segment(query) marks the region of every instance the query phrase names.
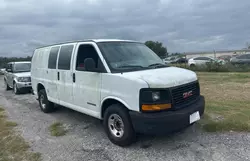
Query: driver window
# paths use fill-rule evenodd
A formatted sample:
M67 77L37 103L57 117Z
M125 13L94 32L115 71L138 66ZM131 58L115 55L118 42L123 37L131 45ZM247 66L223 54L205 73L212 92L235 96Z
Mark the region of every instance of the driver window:
M85 45L80 45L78 49L77 56L76 66L76 70L82 70L80 71L84 70L84 60L87 58L92 58L94 61L96 65L96 68L104 69L104 68L98 54L95 49L92 45L87 44Z

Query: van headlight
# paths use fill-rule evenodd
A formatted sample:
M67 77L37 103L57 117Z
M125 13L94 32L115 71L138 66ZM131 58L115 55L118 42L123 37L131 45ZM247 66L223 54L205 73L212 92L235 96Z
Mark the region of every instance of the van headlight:
M166 89L162 90L143 89L142 89L140 92L140 105L141 111L156 111L165 110L171 108L171 96L169 90Z
M18 82L30 82L30 78L28 77L21 77L17 78Z
M160 92L152 92L152 99L154 102L160 100Z

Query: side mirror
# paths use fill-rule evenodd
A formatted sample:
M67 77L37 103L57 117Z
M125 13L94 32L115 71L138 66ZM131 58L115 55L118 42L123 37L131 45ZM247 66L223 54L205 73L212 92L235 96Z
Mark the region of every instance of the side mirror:
M88 71L96 72L97 70L95 61L91 58L86 58L84 61L85 70Z

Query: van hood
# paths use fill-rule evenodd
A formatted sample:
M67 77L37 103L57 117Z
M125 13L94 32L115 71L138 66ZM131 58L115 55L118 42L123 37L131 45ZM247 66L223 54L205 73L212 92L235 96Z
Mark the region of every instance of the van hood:
M17 77L31 77L31 73L29 72L21 72L19 73L18 73L13 74Z
M139 71L124 73L123 72L124 76L132 78L138 78L144 80L149 86L149 88L167 88L177 86L195 81L197 80L197 76L195 72L186 69L174 67L167 67L165 68L151 69L149 70Z

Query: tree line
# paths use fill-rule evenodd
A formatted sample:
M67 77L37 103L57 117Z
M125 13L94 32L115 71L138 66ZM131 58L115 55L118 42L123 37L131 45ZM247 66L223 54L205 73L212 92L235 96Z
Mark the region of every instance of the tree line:
M160 42L156 41L146 41L145 44L147 46L157 54L160 58L164 58L168 55L167 48L163 46L164 45ZM28 57L0 57L0 68L4 68L5 66L8 62L19 61L31 61L31 56L26 56Z
M0 57L0 68L4 68L8 62L21 61L31 61L31 56L26 56L28 57Z

